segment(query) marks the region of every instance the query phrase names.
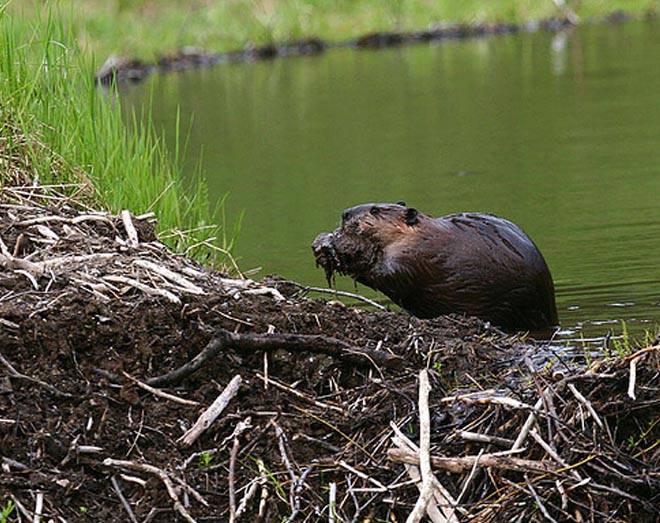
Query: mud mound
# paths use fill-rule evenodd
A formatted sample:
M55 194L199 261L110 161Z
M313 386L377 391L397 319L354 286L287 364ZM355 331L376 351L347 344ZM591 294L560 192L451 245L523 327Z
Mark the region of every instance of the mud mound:
M0 504L12 513L7 521L32 521L36 515L56 521L399 521L426 510L433 521L656 521L660 513L659 352L652 346L620 360L575 363L549 347L506 336L476 320L456 316L421 322L404 313L370 311L303 296L299 286L273 277L258 283L212 271L167 250L155 237L150 216L114 215L92 211L42 189L2 189L0 200L0 374ZM430 393L422 386L428 377Z

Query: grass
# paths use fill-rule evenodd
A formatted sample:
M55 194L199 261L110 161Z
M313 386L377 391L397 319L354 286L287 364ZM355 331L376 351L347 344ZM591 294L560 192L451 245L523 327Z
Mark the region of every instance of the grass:
M0 512L0 523L4 523L8 522L9 519L8 519L14 510L14 505L12 501L11 500L7 500L5 505L2 508Z
M73 31L80 46L103 59L112 54L151 59L189 45L219 52L240 49L250 42L257 45L312 36L317 36L330 41L343 40L374 31L422 29L434 24L447 21L473 23L506 21L515 22L553 17L563 13L552 0L269 0L195 0L184 2L173 0L86 0L84 10L76 0L61 0L62 9L71 15ZM582 18L617 11L638 12L659 8L659 0L567 0L567 4ZM10 8L13 14L29 19L38 15L43 3L37 0L14 1Z
M151 123L150 114L134 115L129 126L122 121L119 99L94 87L93 80L94 63L89 54L80 52L72 30L63 17L48 11L28 22L0 13L0 158L4 167L0 174L0 183L75 184L69 189L89 203L116 212L125 208L136 214L154 211L159 218L159 231L171 231L164 235L170 245L179 250L187 249L199 258L221 260L221 251L211 245L209 239L221 237L222 231L214 224L216 215L209 207L205 185L199 177L188 183L183 182L179 158L183 144L179 138L172 152L167 151ZM231 235L219 248L229 248L235 238ZM80 193L81 182L87 189Z

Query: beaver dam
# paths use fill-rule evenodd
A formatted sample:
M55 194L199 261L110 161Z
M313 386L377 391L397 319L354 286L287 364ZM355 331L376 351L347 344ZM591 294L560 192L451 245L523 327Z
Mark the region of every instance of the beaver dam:
M421 321L405 313L364 310L306 296L304 287L272 277L258 283L212 271L174 253L157 241L150 216L112 215L87 208L45 187L4 187L0 199L0 448L1 455L0 500L11 521L103 522L230 521L417 521L425 517L434 522L560 521L652 522L660 517L660 346L636 348L621 354L587 358L502 333L472 318L453 316Z

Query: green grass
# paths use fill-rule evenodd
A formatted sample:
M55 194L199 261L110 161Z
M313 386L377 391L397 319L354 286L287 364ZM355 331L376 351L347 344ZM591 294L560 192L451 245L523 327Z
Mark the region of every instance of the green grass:
M1 507L0 516L0 523L5 523L9 521L9 517L12 513L14 510L14 505L12 501L11 500L7 500L5 505Z
M240 49L250 42L258 45L312 36L317 36L329 41L343 40L373 31L422 29L441 22L515 22L552 17L563 13L551 0L195 0L184 2L173 0L85 0L83 10L77 0L60 0L63 11L71 13L73 31L82 48L93 52L102 60L112 54L151 59L189 45L219 52ZM640 12L659 7L659 0L568 0L568 5L582 18L615 11ZM17 0L10 5L11 13L28 18L36 17L44 2L32 0Z
M213 237L222 239L222 232L214 223L221 212L214 213L209 207L205 185L199 177L185 184L179 166L182 141L178 139L173 151L168 152L152 126L149 114L135 115L128 126L122 118L119 99L111 93L105 93L93 85L94 64L89 54L79 52L71 27L52 11L30 21L15 19L4 13L0 17L0 154L4 167L0 174L0 183L86 184L87 189L76 194L89 203L116 212L125 208L136 214L154 211L159 218L159 231L170 231L166 241L178 250L189 249L191 254L204 258L221 259L220 252L203 242ZM220 240L220 247L229 248L235 237Z

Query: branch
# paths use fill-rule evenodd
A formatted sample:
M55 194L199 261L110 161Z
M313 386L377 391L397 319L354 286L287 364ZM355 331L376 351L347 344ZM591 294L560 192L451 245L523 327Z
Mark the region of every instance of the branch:
M208 361L215 357L224 349L231 349L244 352L267 351L282 349L290 351L307 351L326 354L352 364L365 366L369 365L390 367L401 366L404 361L401 357L390 354L384 351L359 348L338 339L319 335L236 333L220 329L203 350L186 364L164 375L148 379L146 383L152 386L161 387L179 382L196 371Z
M475 462L481 467L490 467L505 470L512 470L521 472L550 473L557 471L558 467L548 462L531 460L506 456L501 456L490 454L484 454L480 456L450 457L445 457L431 456L431 464L433 468L444 470L448 472L460 474L468 471L474 466ZM388 449L388 460L415 465L419 465L419 458L417 453L398 448Z

